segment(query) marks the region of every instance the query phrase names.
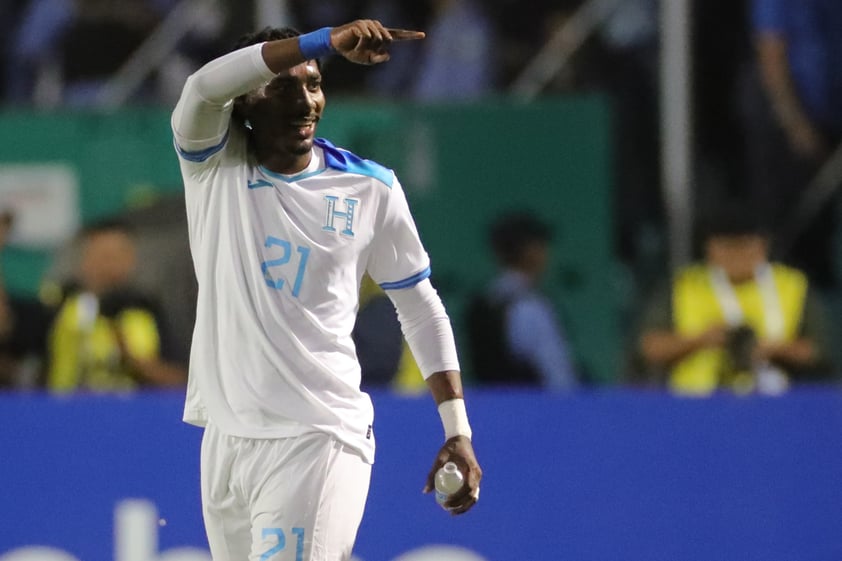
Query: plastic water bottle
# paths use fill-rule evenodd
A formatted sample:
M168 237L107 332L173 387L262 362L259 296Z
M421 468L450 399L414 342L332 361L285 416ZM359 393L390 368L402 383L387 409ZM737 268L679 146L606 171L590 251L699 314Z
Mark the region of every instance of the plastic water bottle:
M443 506L444 502L453 494L460 490L463 485L464 481L463 475L454 462L448 462L436 472L434 481L435 487L435 495L437 503Z

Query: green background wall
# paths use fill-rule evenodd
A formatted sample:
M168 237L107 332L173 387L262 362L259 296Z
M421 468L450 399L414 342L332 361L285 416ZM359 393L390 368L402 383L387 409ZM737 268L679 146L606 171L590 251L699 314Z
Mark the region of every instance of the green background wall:
M475 105L416 106L330 103L318 133L357 153L395 169L408 194L421 234L433 261L433 279L447 305L458 334L467 297L490 279L495 269L484 240L488 222L506 208L531 208L552 224L555 232L552 265L543 285L565 319L567 331L589 379L600 382L611 381L618 371L620 339L617 299L612 278L616 269L612 257L610 121L602 99L583 97L520 105L504 102ZM166 110L134 110L115 114L48 114L14 113L0 115L0 163L65 162L75 167L80 180L80 201L83 222L141 204L157 194L180 194L180 179ZM4 252L3 264L8 286L13 292L34 292L51 256L13 247ZM470 376L469 363L463 367Z

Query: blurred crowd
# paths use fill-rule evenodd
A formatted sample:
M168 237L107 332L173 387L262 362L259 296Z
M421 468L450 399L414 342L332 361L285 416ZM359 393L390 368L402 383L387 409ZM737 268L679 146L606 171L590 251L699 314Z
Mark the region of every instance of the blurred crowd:
M658 102L659 0L621 0L609 6L570 61L542 85L542 96L575 92L600 93L609 101L614 119L616 257L632 274L639 289L627 323L628 358L623 381L696 394L727 388L744 392L779 392L800 382L835 381L834 306L839 292L837 175L826 173L842 157L836 153L842 137L842 7L838 0L696 0L693 5L694 192L699 218L694 263L672 270L668 269L666 220L660 185ZM6 295L0 298L0 385L68 390L177 386L185 381L185 337L170 336L161 305L131 285L136 270L136 231L122 221L89 224L75 241L81 258L38 302ZM406 2L387 0L288 1L290 23L304 31L361 17L378 18L392 26L426 30L427 39L394 51L392 63L360 71L337 59L326 61L324 88L333 95L432 102L473 100L507 95L540 49L572 23L584 0L534 0L527 7L513 0L434 0ZM4 106L95 107L115 92L115 77L138 48L154 42L156 30L184 3L174 0L12 0L0 3L1 90ZM567 392L586 385L566 336L564 323L540 288L553 233L535 214L519 209L488 223L488 249L499 265L499 275L470 303L465 328L475 384L532 386ZM194 3L189 29L132 93L131 103L172 106L187 75L204 62L228 50L238 35L259 26L254 3L229 1ZM421 381L386 296L366 281L355 339L364 369L364 385L416 390Z
M207 60L229 50L239 35L266 24L255 20L257 1L211 0L195 2L176 0L8 0L0 3L2 67L0 74L0 90L4 104L20 105L89 107L102 103L114 85L114 79L138 48L145 45L144 59L154 71L147 74L130 99L134 103L173 104L187 74ZM331 60L325 83L335 94L377 96L425 101L473 99L505 92L523 71L525 64L568 23L584 2L580 0L535 0L526 11L514 0L429 0L414 2L367 0L310 2L291 0L285 3L287 22L304 31L362 17L378 18L392 26L425 30L427 40L395 50L392 64L361 71L340 60ZM600 29L576 57L575 64L554 78L549 91L602 87L619 78L616 72L654 74L657 37L657 0L630 0L618 3ZM168 45L171 39L175 43L162 56L152 45ZM158 34L166 21L174 35Z

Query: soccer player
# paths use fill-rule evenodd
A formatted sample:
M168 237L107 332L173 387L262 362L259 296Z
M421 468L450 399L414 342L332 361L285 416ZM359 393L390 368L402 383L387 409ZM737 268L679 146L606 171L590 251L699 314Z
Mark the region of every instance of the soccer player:
M464 513L477 502L481 472L472 448L451 324L439 297L429 282L430 266L399 182L392 171L314 136L325 106L318 58L336 53L360 65L386 62L393 41L423 39L422 32L388 29L376 21L362 20L301 35L290 29L268 29L244 39L238 49L205 65L188 79L171 120L185 186L191 250L200 287L184 420L205 427L201 452L203 512L212 555L217 561L276 558L320 561L349 559L363 511L374 453L373 410L369 396L360 391L360 370L351 337L361 279L365 271L386 290L397 308L403 330L436 401L446 436L427 477L425 492L432 489L435 470L453 460L465 474L466 485L445 504L454 515Z

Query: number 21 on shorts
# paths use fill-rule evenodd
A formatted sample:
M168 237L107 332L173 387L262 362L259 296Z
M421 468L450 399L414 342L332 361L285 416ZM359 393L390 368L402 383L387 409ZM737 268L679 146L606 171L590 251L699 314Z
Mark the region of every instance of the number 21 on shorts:
M274 536L278 541L261 555L260 561L270 561L278 553L282 551L286 548L286 537L284 531L280 528L263 528L261 536L264 541ZM294 526L291 530L296 537L295 561L303 561L304 543L304 528Z

